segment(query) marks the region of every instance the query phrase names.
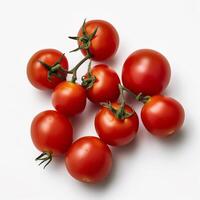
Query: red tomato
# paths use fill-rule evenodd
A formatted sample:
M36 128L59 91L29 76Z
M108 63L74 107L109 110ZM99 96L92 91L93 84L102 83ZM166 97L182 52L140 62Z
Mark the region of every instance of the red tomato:
M29 80L33 86L39 89L45 90L46 89L52 89L61 82L66 79L66 72L64 72L64 70L68 71L68 63L67 59L60 51L53 49L44 49L35 53L30 59L27 66L27 75ZM42 62L44 63L42 65L41 61ZM48 73L49 75L49 80L48 77Z
M68 82L62 82L56 87L52 94L52 103L56 110L61 113L68 116L73 116L82 112L84 109L86 105L86 92L84 88L80 85L76 83Z
M150 100L146 103L145 103L142 109L141 113L141 117L144 124L144 125L148 131L154 135L159 136L167 136L172 134L178 131L181 127L183 125L184 119L185 113L184 115L184 110L181 104L174 99L169 97L163 96L154 96L150 98Z
M37 149L38 149L43 152L48 152L54 155L55 156L60 155L65 153L71 144L72 142L73 135L73 131L72 126L69 120L62 115L55 111L51 110L47 110L38 114L33 120L31 126L31 134L32 140Z
M125 145L131 142L135 137L138 130L139 122L137 114L133 110L132 108L127 105L125 107L125 111L131 113L133 112L133 115L127 118L123 119L118 119L108 108L102 107L95 117L95 127L98 134L101 139L106 143L113 146L120 146ZM120 108L120 104L118 103L112 103L112 107L116 110Z
M142 49L134 52L127 58L124 64L122 72L122 81L125 87L127 88L134 93L137 94L141 92L145 95L153 95L160 94L167 86L169 82L171 73L170 66L166 58L161 54L160 53L150 49Z
M86 136L88 137L83 137L74 142L67 152L65 160L66 166L71 176L80 181L90 183L95 183L101 181L107 177L111 169L112 165L112 155L110 150L108 146L99 139L99 138L91 136Z
M109 58L115 54L118 48L119 44L119 36L115 28L109 23L105 21L101 20L93 20L86 22L85 27L86 33L89 35L91 35L98 26L98 29L94 37L89 43L89 50L92 55L92 59L97 61L101 61ZM83 36L82 29L83 28L81 28L77 36L81 38ZM84 49L81 50L83 54L84 55L88 54L87 53ZM81 46L83 44L79 39L78 44Z
M95 66L91 69L91 76L95 79L90 88L90 84L87 90L87 96L89 100L95 103L106 102L110 101L112 102L117 100L119 96L119 90L118 86L120 82L119 78L117 74L113 69L108 66L104 64L100 64ZM88 79L88 75L87 73L85 77L84 75L84 81L90 80Z

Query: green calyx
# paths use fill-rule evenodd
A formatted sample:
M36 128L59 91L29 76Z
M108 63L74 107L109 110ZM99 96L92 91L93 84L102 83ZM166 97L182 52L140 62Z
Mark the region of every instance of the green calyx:
M121 120L123 120L130 117L135 113L133 112L127 112L125 109L125 100L123 92L124 90L122 85L120 84L119 83L120 97L120 105L119 109L116 109L113 107L111 102L107 103L101 103L101 105L105 107L111 111L115 116L117 118Z
M145 104L146 103L150 100L151 96L146 96L141 93L140 93L137 95L136 95L126 88L120 84L119 85L120 96L119 100L120 106L118 109L116 109L113 107L111 102L107 103L101 103L102 106L105 107L111 111L117 118L122 120L132 116L135 113L133 112L129 112L125 111L125 101L124 94L123 92L125 91L132 95L136 100L141 102Z
M125 111L124 107L123 110L121 106L119 109L116 109L113 107L111 102L107 102L109 103L100 103L100 105L110 110L115 116L117 118L121 120L123 120L132 116L132 115L135 113L131 112L132 113Z
M43 168L45 169L48 164L52 161L52 153L48 152L44 152L38 156L35 160L36 161L40 161L39 165L40 165L46 162L46 163Z
M52 65L49 65L44 62L39 60L38 62L44 66L48 71L48 77L47 77L50 82L52 80L52 76L54 76L62 80L65 80L66 79L66 75L64 75L68 72L60 65L62 64L60 64L65 54L61 54L63 55Z
M91 35L86 32L85 26L86 20L84 20L82 27L82 36L80 37L76 37L78 36L72 37L71 36L68 38L79 41L82 44L78 46L79 47L69 52L74 52L82 49L86 50L86 55L75 67L67 72L68 74L72 74L72 77L71 82L75 83L77 79L77 71L82 64L89 59L93 58L92 57L92 55L89 50L89 49L91 42L91 41L95 36L97 32L98 28L97 26ZM87 85L91 85L91 82L96 81L91 78L84 82L83 79L85 78L82 78L83 84Z
M87 19L85 19L82 26L82 35L81 37L75 36L76 37L71 36L68 38L79 41L82 44L80 45L75 49L69 52L74 52L82 49L86 50L89 55L90 53L91 58L92 56L89 51L89 46L90 48L91 41L95 36L97 32L98 28L97 26L92 33L93 34L88 34L85 28L86 20Z
M150 100L151 96L146 96L141 93L139 93L135 98L136 100L141 102L145 104L146 103Z
M88 69L87 76L82 76L81 81L82 79L82 86L87 89L90 89L94 84L96 80L96 78L93 74L92 76L91 69L91 60L88 66Z
M136 99L136 100L145 104L146 103L150 100L151 96L147 95L145 95L142 93L141 92L137 95L130 91L130 90L123 86L121 86L124 91L125 91Z

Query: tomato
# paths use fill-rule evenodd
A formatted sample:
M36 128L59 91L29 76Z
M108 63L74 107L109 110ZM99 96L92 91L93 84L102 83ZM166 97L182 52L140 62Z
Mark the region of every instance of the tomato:
M125 105L125 111L130 113L134 113L129 117L124 119L118 119L108 108L104 107L102 107L95 117L95 128L100 138L106 143L113 146L120 146L125 145L131 142L135 137L137 133L139 124L138 116L137 115L133 109L127 105ZM120 108L120 104L118 103L112 103L112 107L116 110Z
M91 136L86 136L88 137L83 137L74 142L67 152L65 160L67 170L68 170L71 175L71 176L80 181L90 183L95 183L101 181L106 178L111 170L112 164L112 155L110 150L108 146L99 139L99 138Z
M56 87L52 94L52 103L56 110L61 113L68 116L73 116L82 112L84 109L86 105L86 92L84 88L80 85L76 83L68 82L62 82Z
M104 64L100 64L95 66L94 66L89 73L89 76L87 73L83 78L83 83L87 84L86 85L87 90L87 96L89 100L95 103L106 102L110 101L112 102L117 100L119 96L119 90L118 86L120 82L119 78L116 72L110 67Z
M105 21L101 20L92 20L85 23L85 29L88 36L92 34L95 30L97 28L98 28L96 33L94 37L90 41L88 37L83 37L83 32L82 27L78 33L79 40L78 41L78 45L81 46L83 45L83 39L85 42L85 46L89 45L89 52L90 52L92 56L92 60L99 61L101 61L109 58L113 56L117 51L119 44L119 36L115 28L109 23ZM85 56L88 52L84 49L81 49L81 51Z
M54 156L60 155L65 153L71 144L72 142L73 135L73 131L72 126L69 120L62 115L55 111L51 110L47 110L40 113L33 119L31 126L31 134L32 140L37 149L38 149L43 152L48 152L52 154Z
M66 57L60 51L53 49L44 49L35 53L30 59L27 66L27 75L29 80L33 86L41 90L52 89L61 82L66 79L66 72L68 69L68 62Z
M184 119L185 113L184 115L184 110L182 106L179 102L172 98L158 95L159 96L154 96L150 98L150 100L146 103L144 105L141 112L141 117L144 125L148 131L154 135L158 136L162 136L162 137L171 135L178 131L181 127L183 125Z
M126 60L123 66L122 75L122 81L125 87L127 88L134 93L137 94L141 92L145 95L153 95L160 94L167 86L169 82L171 73L170 66L167 60L163 55L156 51L149 49L141 49L132 53Z

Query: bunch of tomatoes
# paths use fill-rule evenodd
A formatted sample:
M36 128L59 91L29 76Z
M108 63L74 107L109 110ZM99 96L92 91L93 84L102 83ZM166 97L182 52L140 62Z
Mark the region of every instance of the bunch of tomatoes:
M138 115L131 106L127 105L125 97L125 93L129 93L134 99L143 104L141 111L141 119L146 129L152 134L159 137L164 137L169 136L177 132L183 124L184 120L184 110L181 104L173 98L161 95L169 83L171 72L168 60L160 53L154 50L148 49L141 49L134 52L125 60L122 69L122 85L119 77L112 67L101 62L114 56L118 49L119 43L119 36L113 25L103 20L95 20L87 21L85 20L76 37L68 37L77 41L78 47L71 52L81 51L84 57L74 68L68 69L68 61L65 55L59 51L54 49L44 49L37 52L30 58L27 67L27 75L29 80L34 87L43 90L52 90L52 103L55 109L41 112L33 119L31 126L31 135L33 143L42 153L35 159L46 167L51 161L54 156L65 156L65 164L67 169L71 176L78 180L83 182L94 183L101 181L109 175L112 165L112 153L108 145L115 146L121 146L129 144L136 137L139 125ZM88 99L101 108L96 115L94 121L96 132L99 137L89 136L83 137L73 142L73 128L69 119L73 116L80 114L85 108ZM85 61L89 61L87 71L81 78L81 83L77 83L77 71ZM98 65L92 66L92 61L99 61Z

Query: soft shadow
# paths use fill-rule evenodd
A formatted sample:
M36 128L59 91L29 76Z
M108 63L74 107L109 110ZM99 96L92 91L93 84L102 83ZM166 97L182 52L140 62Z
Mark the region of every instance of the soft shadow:
M162 95L169 96L173 98L174 98L173 95L176 90L176 96L184 96L185 92L183 88L185 87L183 86L179 76L176 76L176 74L173 74L173 80L172 78L169 84L166 89L162 92Z
M31 91L34 93L34 98L35 98L42 100L40 101L45 100L45 101L51 99L52 90L38 90L36 89Z
M132 142L127 145L119 147L112 147L113 157L117 160L121 159L118 157L126 156L130 156L130 155L132 156L136 151L139 145L139 138L137 135L136 137Z
M51 162L49 167L53 170L57 170L63 168L65 164L65 156L59 156L57 157L53 157L53 158L52 162Z
M105 63L114 69L116 69L118 65L118 63L119 63L117 58L116 57L116 56L113 57L105 61Z
M56 165L60 165L64 163L64 160L65 156L64 155L62 156L54 157L53 160L54 158L53 163Z
M167 96L171 96L172 93L173 95L173 88L171 87L167 87L164 92L163 91L161 95Z
M94 117L100 108L100 106L99 106L88 101L87 100L87 104L85 109L84 112L78 115L71 118L70 119L73 125L74 133L75 138L78 138L80 136L84 129L85 128L83 127L88 125L88 122L93 123L94 119Z
M136 100L135 99L132 95L127 93L128 92L125 92L125 96L124 94L126 100L126 104L127 104L133 107L133 108L137 108L141 106L143 104L141 103Z
M182 144L186 141L188 137L188 133L191 132L186 128L188 127L184 127L172 135L165 138L158 138L159 142L165 145L174 146L174 145L176 146Z
M78 183L80 184L87 189L93 191L94 193L94 189L96 191L104 191L110 187L111 187L112 183L115 182L115 178L117 177L117 173L119 173L119 169L118 166L120 166L119 163L121 161L120 157L123 156L130 156L130 154L133 155L138 146L138 138L134 138L136 139L131 142L131 143L125 146L119 147L111 147L111 149L113 156L113 164L110 175L102 182L95 184L90 184Z

